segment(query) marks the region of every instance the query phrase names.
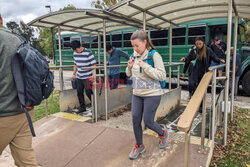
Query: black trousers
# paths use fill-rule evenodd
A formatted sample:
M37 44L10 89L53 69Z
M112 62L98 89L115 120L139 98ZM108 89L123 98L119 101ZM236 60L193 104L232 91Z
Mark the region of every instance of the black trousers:
M92 82L87 79L77 79L77 94L80 105L80 108L85 109L87 108L85 108L84 95L84 89L86 94L87 95L91 102L91 96L93 92L92 91Z

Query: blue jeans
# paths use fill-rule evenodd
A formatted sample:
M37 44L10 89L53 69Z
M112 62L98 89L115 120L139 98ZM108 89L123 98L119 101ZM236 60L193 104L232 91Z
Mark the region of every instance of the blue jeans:
M109 81L110 89L116 89L119 84L120 78L120 73L112 75L109 75Z
M216 66L221 64L223 63L219 63L212 61L211 64L211 66ZM224 69L224 67L221 67L217 69L223 71Z

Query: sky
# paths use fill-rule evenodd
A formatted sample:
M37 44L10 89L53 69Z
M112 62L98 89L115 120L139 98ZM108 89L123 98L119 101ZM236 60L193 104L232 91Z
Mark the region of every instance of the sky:
M44 6L49 5L51 6L51 10L52 12L57 11L61 8L62 8L69 5L68 4L74 5L76 8L80 8L87 9L92 8L91 5L92 0L0 0L0 13L3 19L3 23L5 26L7 22L11 21L15 21L19 24L21 20L25 23L27 23L40 16L47 14L50 10Z

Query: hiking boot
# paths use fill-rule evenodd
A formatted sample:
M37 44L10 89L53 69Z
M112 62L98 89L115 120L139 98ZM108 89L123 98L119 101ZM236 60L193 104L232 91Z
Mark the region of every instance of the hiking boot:
M163 148L167 147L168 144L167 143L168 134L166 130L162 130L164 131L163 136L160 136L159 134L159 140L160 138L159 144L159 148L161 149L165 149Z
M144 144L141 144L139 147L135 142L135 146L129 155L129 157L132 161L133 160L137 158L139 154L143 153L145 150Z

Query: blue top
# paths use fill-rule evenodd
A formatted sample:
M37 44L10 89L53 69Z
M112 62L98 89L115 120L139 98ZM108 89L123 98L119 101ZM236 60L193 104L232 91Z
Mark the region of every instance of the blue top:
M120 58L121 56L127 59L128 61L129 59L129 55L128 55L124 52L121 50L114 47L112 47L113 50L110 56L108 53L108 65L120 65ZM119 67L117 68L108 68L108 75L114 75L120 73L120 69Z
M241 55L238 53L236 53L236 66L238 66L238 70L236 71L235 76L240 76L242 72L241 67L242 66L241 59ZM231 57L230 60L230 70L232 70L233 57Z
M86 79L91 77L92 75L92 69L82 70L81 67L90 67L96 64L96 62L93 55L91 51L85 48L81 53L78 53L74 52L74 63L77 67L77 69L76 78L81 79Z

